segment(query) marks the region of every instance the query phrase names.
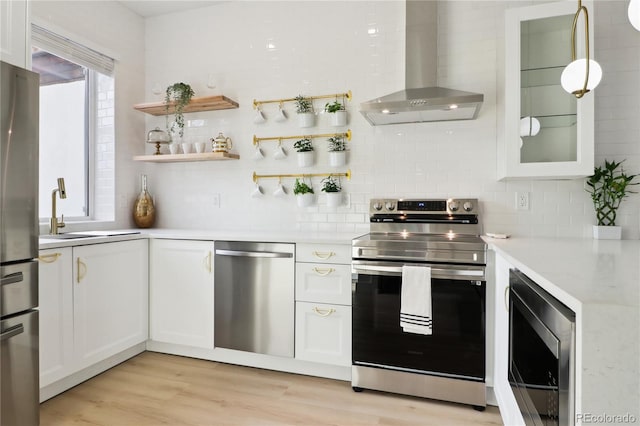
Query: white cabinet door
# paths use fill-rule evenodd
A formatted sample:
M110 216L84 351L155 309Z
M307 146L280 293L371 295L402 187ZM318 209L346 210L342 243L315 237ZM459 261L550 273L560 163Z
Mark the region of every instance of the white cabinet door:
M347 306L302 302L296 302L296 322L295 359L345 366L351 366L351 307Z
M74 324L74 335L78 367L83 368L147 340L148 330L148 240L134 240L119 242L82 246L73 248Z
M214 290L213 257L214 243L210 241L156 239L151 241L150 277L151 281L150 296L150 339L156 341L213 349L214 343Z
M27 0L16 0L6 1L4 0L0 2L0 59L5 62L24 68L28 66L27 56L29 25L29 6Z
M506 9L505 21L504 135L498 139L498 179L536 178L574 178L592 175L594 166L594 92L587 93L583 98L577 99L563 90L560 84L561 73L571 59L569 55L572 23L576 8L575 2L560 1ZM590 42L593 47L594 20L590 19ZM584 0L590 14L594 13L593 2Z
M73 300L72 277L72 249L68 247L40 251L39 258L39 310L40 388L61 379L73 371Z

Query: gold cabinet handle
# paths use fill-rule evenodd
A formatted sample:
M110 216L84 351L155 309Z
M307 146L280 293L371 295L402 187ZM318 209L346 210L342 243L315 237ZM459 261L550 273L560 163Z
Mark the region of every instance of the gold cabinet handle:
M318 315L322 317L326 317L330 315L335 312L336 312L336 310L332 308L326 309L321 309L317 307L314 307L312 310Z
M203 261L204 266L208 273L211 273L212 271L212 253L211 251L207 251Z
M336 254L333 252L323 252L313 251L312 254L317 258L324 260L328 259Z
M86 264L78 257L77 260L77 283L79 284L84 277L86 276L87 268Z
M326 276L335 271L335 269L333 268L324 268L314 267L313 270L316 274L322 276Z
M46 263L52 263L56 262L59 257L62 256L62 253L56 252L57 253L53 253L44 255L40 255L38 258L39 261Z

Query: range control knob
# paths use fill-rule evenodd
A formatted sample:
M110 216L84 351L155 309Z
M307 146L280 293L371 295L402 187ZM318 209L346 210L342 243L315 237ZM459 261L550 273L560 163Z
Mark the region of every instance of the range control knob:
M459 202L457 201L450 201L448 205L449 209L453 212L455 212L459 210Z
M464 203L463 206L464 211L469 212L471 212L473 209L473 203L468 201Z
M386 202L385 205L386 209L390 211L394 211L396 206L395 203L391 202Z
M382 203L380 202L374 202L373 207L375 210L380 211L383 207Z

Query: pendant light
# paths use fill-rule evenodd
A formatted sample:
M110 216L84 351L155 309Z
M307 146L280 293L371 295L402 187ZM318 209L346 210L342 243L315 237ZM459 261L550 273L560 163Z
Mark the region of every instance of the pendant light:
M578 8L573 21L571 42L572 62L566 66L561 75L561 84L564 90L576 96L576 98L581 98L588 92L596 87L600 82L602 75L602 70L599 64L594 60L590 58L589 35L589 27L588 12L586 7L582 5L582 1L578 0ZM581 12L584 12L585 32L585 44L586 58L576 59L576 27Z
M539 133L541 126L539 121L536 117L527 116L520 119L520 137L526 137L535 136Z
M629 0L628 13L629 20L632 25L636 30L640 31L640 0Z

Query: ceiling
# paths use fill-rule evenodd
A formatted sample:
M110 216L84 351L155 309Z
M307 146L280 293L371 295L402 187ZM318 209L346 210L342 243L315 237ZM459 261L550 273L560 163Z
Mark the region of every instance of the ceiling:
M186 10L200 8L222 3L224 1L216 0L197 0L193 1L173 0L121 0L120 3L137 14L145 18L150 17L178 12Z

